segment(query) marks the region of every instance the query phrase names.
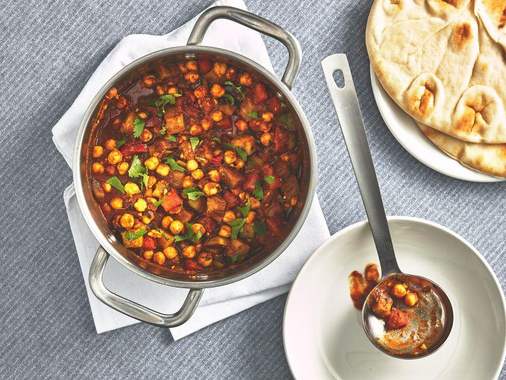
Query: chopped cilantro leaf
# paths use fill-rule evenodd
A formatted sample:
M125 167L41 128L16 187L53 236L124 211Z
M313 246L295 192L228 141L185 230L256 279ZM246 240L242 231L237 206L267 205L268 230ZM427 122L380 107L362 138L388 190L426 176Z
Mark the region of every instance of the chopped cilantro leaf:
M195 150L200 143L200 139L197 137L190 137L190 139L189 139L191 144L192 150L194 150L195 152Z
M241 148L237 147L235 147L235 149L240 158L244 161L247 161L248 157L248 156L245 150Z
M255 189L253 190L253 194L258 200L262 200L264 196L264 194L262 186L260 182L258 180L255 185Z
M176 171L185 172L185 168L178 164L175 159L171 157L167 157L166 159L166 163L170 166L171 169Z
M135 155L132 160L128 173L129 177L133 178L144 177L144 175L147 175L147 170L143 165L137 155Z
M124 194L125 192L124 187L120 180L117 176L112 176L114 177L110 177L106 182L120 192Z
M174 238L174 242L178 242L186 240L192 241L193 243L197 243L202 237L203 235L201 230L197 231L196 233L193 231L192 224L188 223L186 225L186 233L183 235L175 235Z
M164 201L161 199L154 201L153 204L157 209L162 203Z
M117 148L119 148L125 144L126 143L126 139L124 138L120 138L122 139L117 140L116 145Z
M145 235L146 234L146 230L144 229L140 229L136 231L126 231L125 236L126 239L129 240L135 240Z
M134 121L134 130L133 134L134 138L139 138L141 135L143 131L145 126L145 122L141 119L140 118L136 118Z
M173 142L177 142L177 137L173 135L169 135L165 138L169 141Z
M249 202L247 202L244 206L238 207L239 211L240 211L244 218L246 218L251 208L251 206Z
M226 102L233 106L235 103L235 98L231 95L227 93L225 94L224 94L222 98L223 98L227 101Z
M268 184L270 184L274 183L275 179L275 177L271 175L264 177L264 181Z
M182 193L185 196L190 200L196 200L200 198L200 197L204 195L204 193L197 188L186 188L188 189L184 189Z
M242 100L244 99L244 92L241 86L240 85L236 85L231 81L229 80L224 82L225 88L228 92L232 92L232 93L237 95L241 101Z
M250 112L246 115L249 117L254 119L258 119L259 117L259 115L257 111L253 111L251 112Z
M160 132L160 135L163 135L161 136L165 135L167 131L165 127L164 127L160 130L159 134Z
M238 236L244 226L245 222L245 219L241 218L238 218L229 223L232 229L231 233L231 237L233 240L237 239Z

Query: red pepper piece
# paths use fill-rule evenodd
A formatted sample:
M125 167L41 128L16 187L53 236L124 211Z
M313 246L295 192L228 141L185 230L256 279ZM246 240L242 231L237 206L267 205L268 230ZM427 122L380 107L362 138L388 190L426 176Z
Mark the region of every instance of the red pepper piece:
M148 152L148 147L146 144L138 143L131 143L124 145L120 150L122 154L126 156L130 156L136 154L144 153Z
M156 241L152 238L148 236L149 237L144 237L143 242L143 248L146 250L154 250L156 247Z
M265 87L262 83L257 83L254 88L253 90L254 103L257 104L264 102L268 97L267 91Z

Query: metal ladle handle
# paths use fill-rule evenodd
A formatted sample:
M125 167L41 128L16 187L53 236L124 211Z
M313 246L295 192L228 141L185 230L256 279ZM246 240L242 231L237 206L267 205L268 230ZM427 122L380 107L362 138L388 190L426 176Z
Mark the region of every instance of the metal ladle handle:
M116 294L108 289L103 282L103 275L109 256L105 249L100 246L97 251L90 268L89 275L89 283L92 290L96 297L105 304L120 312L138 320L162 327L175 327L180 325L187 321L193 314L201 298L203 291L202 289L190 289L188 294L181 308L175 314L164 314L156 311Z
M300 69L302 53L299 43L293 35L274 23L254 14L237 8L226 6L217 6L204 11L198 19L187 41L187 45L197 45L201 43L207 30L211 23L217 19L228 19L267 35L281 42L287 49L289 55L287 65L282 77L282 81L290 90Z
M391 273L400 273L396 259L379 187L366 136L359 104L351 72L346 55L342 54L328 56L322 61L322 65L325 77L337 114L341 128L358 184L381 265L382 275L385 276ZM345 85L338 87L333 77L334 72L341 70Z

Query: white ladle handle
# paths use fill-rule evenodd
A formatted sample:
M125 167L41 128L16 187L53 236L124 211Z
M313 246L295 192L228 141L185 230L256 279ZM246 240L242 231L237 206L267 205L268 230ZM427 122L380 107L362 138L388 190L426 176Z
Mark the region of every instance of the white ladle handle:
M336 110L340 125L351 161L368 218L374 241L380 261L383 276L393 273L399 273L400 271L396 260L389 229L372 159L368 145L359 104L347 58L345 54L336 54L326 58L321 62L329 91ZM345 84L339 88L333 77L334 72L341 70Z

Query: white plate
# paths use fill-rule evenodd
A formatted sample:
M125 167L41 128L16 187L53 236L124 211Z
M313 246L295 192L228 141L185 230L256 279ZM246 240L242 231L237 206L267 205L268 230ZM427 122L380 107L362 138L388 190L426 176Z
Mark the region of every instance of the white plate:
M437 352L424 358L413 360L403 360L390 357L377 350L367 339L361 325L360 312L353 307L348 292L348 274L354 270L362 270L368 262L378 262L368 224L361 222L348 227L334 235L310 257L295 280L288 297L284 314L283 333L285 351L291 371L296 379L324 379L427 380L434 379L485 380L498 378L506 352L506 321L504 296L498 282L491 269L474 248L456 234L441 226L419 219L403 217L391 217L389 223L400 267L408 273L419 274L432 279L443 287L451 300L455 316L454 324L448 340Z
M417 126L413 119L398 106L389 96L380 84L371 67L370 71L373 94L382 118L393 135L402 146L415 158L427 166L440 173L457 179L474 182L498 182L506 180L500 178L480 173L464 166L443 152L431 143L423 134Z

